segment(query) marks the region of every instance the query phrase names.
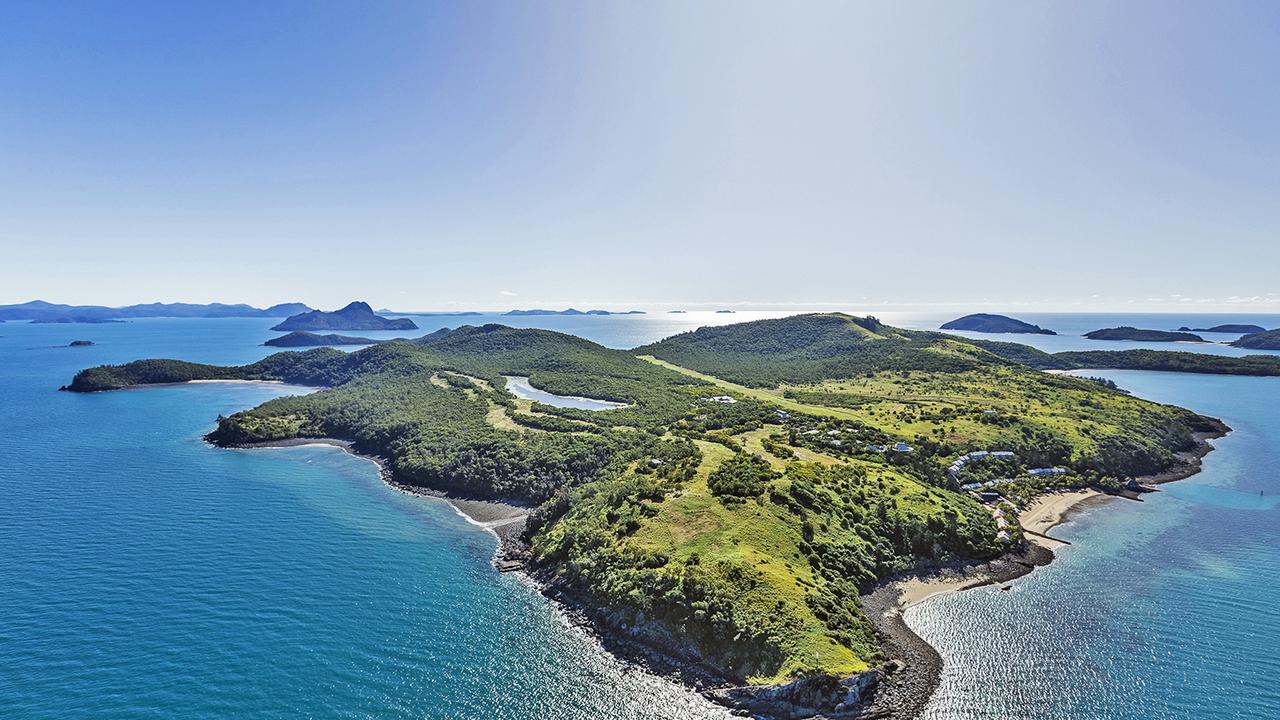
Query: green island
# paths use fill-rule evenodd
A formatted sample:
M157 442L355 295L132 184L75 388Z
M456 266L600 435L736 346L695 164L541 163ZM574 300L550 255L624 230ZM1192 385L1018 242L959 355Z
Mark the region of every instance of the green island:
M1084 337L1091 339L1116 341L1121 340L1151 342L1206 342L1201 336L1188 332L1141 329L1129 326L1101 329L1085 333Z
M648 648L728 685L767 687L818 681L833 689L818 712L859 700L884 676L885 650L860 595L902 572L1003 556L1023 542L1021 526L1005 523L1003 511L1049 489L1087 487L1119 492L1130 478L1168 471L1204 436L1223 432L1221 423L1177 407L1142 400L1095 381L1041 370L1118 366L1199 371L1280 374L1280 358L1168 358L1156 351L1051 355L1023 346L894 328L869 317L815 314L700 329L629 351L610 349L568 334L498 325L467 326L418 339L390 341L349 353L327 348L278 353L246 366L222 367L167 359L85 369L64 389L85 392L204 379L274 380L326 388L316 393L277 399L219 420L207 439L221 446L243 446L315 437L345 440L359 453L381 458L395 483L468 498L516 501L532 508L519 540L528 570L551 593L583 610L605 635ZM520 376L547 393L627 403L626 408L592 411L523 400L505 391L505 376Z
M941 325L941 329L948 330L962 330L987 333L1035 334L1056 335L1054 331L1003 315L983 313L975 313L953 320Z
M369 338L336 334L320 334L304 331L293 331L285 335L265 341L262 345L273 347L311 347L353 345L369 345L380 342Z
M1280 350L1280 329L1269 330L1246 335L1231 343L1235 347L1254 349L1273 350Z

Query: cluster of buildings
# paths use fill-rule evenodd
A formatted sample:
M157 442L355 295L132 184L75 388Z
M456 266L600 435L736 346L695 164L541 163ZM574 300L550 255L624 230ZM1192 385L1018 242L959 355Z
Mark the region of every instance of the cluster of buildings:
M968 453L956 459L949 467L947 471L950 476L955 480L965 468L971 463L988 458L1011 458L1015 457L1015 452L1003 450L997 451L978 450Z
M719 395L717 396L713 396L706 398L706 401L723 404L735 404L737 401L734 397L726 395Z

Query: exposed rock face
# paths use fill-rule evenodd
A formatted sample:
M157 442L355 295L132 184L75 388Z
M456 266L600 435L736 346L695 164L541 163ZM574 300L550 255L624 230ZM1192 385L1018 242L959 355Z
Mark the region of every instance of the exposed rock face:
M875 689L886 674L886 669L870 670L843 678L820 675L803 677L783 685L734 687L709 691L705 695L714 701L731 708L745 711L757 716L790 720L820 716L835 718L856 716L862 711L874 693Z

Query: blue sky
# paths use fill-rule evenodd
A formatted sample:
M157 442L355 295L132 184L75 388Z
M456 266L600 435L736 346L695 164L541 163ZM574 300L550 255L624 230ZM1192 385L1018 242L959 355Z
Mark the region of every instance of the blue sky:
M0 302L280 301L330 307L357 297L402 310L580 305L612 307L710 306L929 307L1276 311L1280 302L1280 7L1272 3L616 3L7 3L0 18Z

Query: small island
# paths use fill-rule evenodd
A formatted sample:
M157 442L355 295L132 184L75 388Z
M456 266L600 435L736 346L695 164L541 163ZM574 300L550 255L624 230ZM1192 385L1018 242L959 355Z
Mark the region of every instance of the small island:
M1116 341L1120 340L1150 342L1206 342L1203 338L1192 333L1157 330L1141 329L1129 326L1101 329L1086 333L1084 337L1096 340L1107 340Z
M940 327L944 330L961 330L986 333L1010 333L1056 335L1056 332L1003 315L980 313L972 314L947 322Z
M86 347L95 345L94 341L88 340L74 340L68 344L69 347Z
M364 330L415 330L419 327L409 318L389 319L376 315L366 302L355 301L339 310L330 312L316 310L292 316L270 329L280 331Z
M525 310L514 309L502 314L515 317L526 316L553 316L557 315L568 316L596 316L645 314L644 311L634 310L616 312L597 309L583 311L572 308L562 310L532 309Z
M1266 350L1280 350L1280 329L1275 329L1246 335L1235 341L1229 344L1235 347Z
M1260 333L1267 330L1259 325L1245 324L1225 324L1207 328L1197 328L1193 329L1185 326L1179 328L1179 331L1186 332L1208 332L1223 333L1242 334L1246 335Z
M43 318L34 319L29 322L32 324L107 324L122 323L126 321L116 319L112 319L88 316L59 316L61 317Z
M302 331L294 331L286 335L268 340L262 344L266 346L277 347L311 347L353 345L369 345L380 342L369 338L331 334L319 334Z

